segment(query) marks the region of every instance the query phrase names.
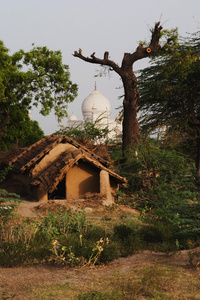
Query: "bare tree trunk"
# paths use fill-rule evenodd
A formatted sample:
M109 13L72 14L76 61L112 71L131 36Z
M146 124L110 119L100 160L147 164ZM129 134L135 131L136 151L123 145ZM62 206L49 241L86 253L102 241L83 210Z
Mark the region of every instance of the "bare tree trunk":
M137 90L137 80L132 70L127 71L129 75L128 77L123 75L124 74L121 75L124 87L125 97L124 95L123 106L124 113L123 124L123 139L122 137L123 143L123 151L135 144L138 145L140 142L140 133L139 126L137 118L137 107L139 99L139 93Z
M137 119L137 111L136 109L132 104L128 103L129 104L124 105L124 110L123 129L123 135L122 139L123 143L123 151L131 146L131 145L140 143L140 136L139 125Z
M148 47L144 47L141 43L134 53L125 53L122 62L121 67L113 61L109 59L109 52L105 51L103 59L98 58L95 56L95 52L88 57L82 55L82 50L75 51L73 55L87 62L107 66L112 70L116 72L122 79L124 90L125 97L123 103L124 112L123 127L123 150L124 150L130 147L134 144L139 144L140 140L140 134L139 127L137 119L137 107L139 98L139 94L137 88L137 80L135 75L133 71L133 64L138 60L147 57L161 49L159 42L160 36L160 31L162 30L162 26L160 26L160 22L157 22L152 32L152 36L151 41Z

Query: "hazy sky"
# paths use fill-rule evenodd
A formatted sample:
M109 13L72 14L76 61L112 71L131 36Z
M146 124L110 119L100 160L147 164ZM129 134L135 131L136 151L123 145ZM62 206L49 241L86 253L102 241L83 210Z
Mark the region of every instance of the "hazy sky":
M68 110L69 116L72 112L81 118L81 102L93 91L96 80L98 90L111 101L112 115L113 119L117 113L116 108L120 106L122 102L118 98L124 91L117 88L121 86L120 78L113 72L111 77L102 77L94 78L100 68L98 65L89 64L71 55L75 50L82 49L84 55L88 56L96 51L96 56L102 58L105 51L109 51L111 59L120 64L123 56L123 52L134 52L140 40L150 40L150 28L153 27L155 22L160 21L165 30L178 27L180 35L184 36L188 33L197 32L200 28L200 0L85 0L0 0L0 21L1 35L0 39L12 53L20 49L30 50L33 42L37 46L46 46L52 50L61 50L63 55L63 63L69 65L72 83L78 83L79 89L78 97L69 105ZM50 134L58 129L57 122L53 114L48 117L41 117L35 108L32 112L32 118L38 121L45 134ZM135 69L141 68L147 65L149 59L145 59L135 65ZM62 123L66 124L67 118Z

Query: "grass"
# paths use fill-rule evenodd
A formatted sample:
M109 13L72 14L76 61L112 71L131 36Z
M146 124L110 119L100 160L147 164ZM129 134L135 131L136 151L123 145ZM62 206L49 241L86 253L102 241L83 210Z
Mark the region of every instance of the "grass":
M62 299L73 299L69 297L74 297L74 293L73 289L71 290L70 286L68 283L64 283L58 284L59 283L55 283L51 284L40 284L33 287L27 287L27 290L30 296L30 299L33 300L40 300L47 299L52 300L61 298Z
M172 300L170 299L179 300L193 299L195 300L200 299L199 289L200 283L199 274L183 272L181 268L167 266L158 264L148 267L138 268L134 268L130 271L125 273L122 271L113 273L112 277L106 278L101 283L98 290L96 290L97 293L101 292L102 299L104 295L106 299L126 300L143 299L155 299ZM82 293L79 299L101 299L101 297L97 298L90 298L90 293L86 292L84 298ZM98 286L98 284L94 282L94 286Z
M142 299L157 300L200 300L200 295L199 291L200 283L199 272L191 270L159 263L155 263L150 266L140 265L131 267L126 270L122 269L112 269L104 270L104 267L90 270L91 269L79 269L72 272L70 270L70 276L67 276L68 270L66 270L66 279L61 282L47 283L39 283L20 287L19 292L12 293L2 292L0 299L22 299L21 297L26 295L27 299L36 300L48 299L49 300L65 300L69 299L76 300L138 300Z

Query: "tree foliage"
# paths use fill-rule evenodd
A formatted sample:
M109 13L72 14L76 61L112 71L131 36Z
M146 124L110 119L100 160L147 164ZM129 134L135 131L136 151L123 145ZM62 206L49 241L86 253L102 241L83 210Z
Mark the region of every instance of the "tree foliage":
M31 145L39 140L44 137L44 133L43 131L39 126L38 122L36 121L32 121L29 116L28 111L24 108L23 110L20 106L16 105L15 104L15 108L10 112L10 116L7 123L4 128L4 133L1 140L0 141L0 149L5 150L7 150L14 146L26 147Z
M139 110L141 114L141 124L144 131L149 132L158 127L165 125L167 126L168 140L174 146L172 147L183 145L185 151L191 152L191 146L196 147L196 153L192 156L198 160L196 164L198 168L200 163L199 158L200 128L200 85L199 81L200 71L200 32L196 32L190 38L180 39L173 49L163 51L162 55L153 57L150 66L141 71L139 79L139 87L141 98L139 105Z
M8 50L4 45L2 41L0 41L0 134L3 135L3 130L12 112L16 109L28 110L33 106L39 106L41 114L48 115L52 109L59 120L67 115L67 103L72 102L77 94L77 85L72 83L70 79L69 67L62 63L62 56L60 51L52 51L45 47L37 47L33 45L33 48L28 52L20 50L11 55Z
M144 141L138 147L134 147L130 156L129 152L125 160L119 165L122 175L126 177L128 181L128 191L131 196L132 203L141 210L142 216L145 216L145 220L153 224L161 231L164 238L169 239L192 239L197 240L199 235L200 221L200 207L199 194L196 185L196 171L192 161L188 157L173 150L164 149L160 146L148 140Z
M102 128L100 126L99 127L97 122L90 122L86 121L83 125L79 125L75 127L66 127L57 132L57 134L64 134L70 137L79 142L85 142L89 141L93 143L93 144L97 144L101 142L102 141L105 143L107 143L109 130L107 126Z
M105 126L105 124L101 124L101 121L104 117L99 116L94 122L87 121L87 120L80 124L70 127L65 127L60 129L56 134L63 134L76 140L79 142L88 143L86 142L91 142L94 144L98 144L102 142L107 143L109 139L108 138L109 130L108 126Z

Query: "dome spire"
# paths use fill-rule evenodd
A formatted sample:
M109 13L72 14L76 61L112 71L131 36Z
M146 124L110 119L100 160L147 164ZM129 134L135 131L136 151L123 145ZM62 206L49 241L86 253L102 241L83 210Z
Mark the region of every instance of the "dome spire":
M94 90L96 90L96 82L95 80L95 85Z

